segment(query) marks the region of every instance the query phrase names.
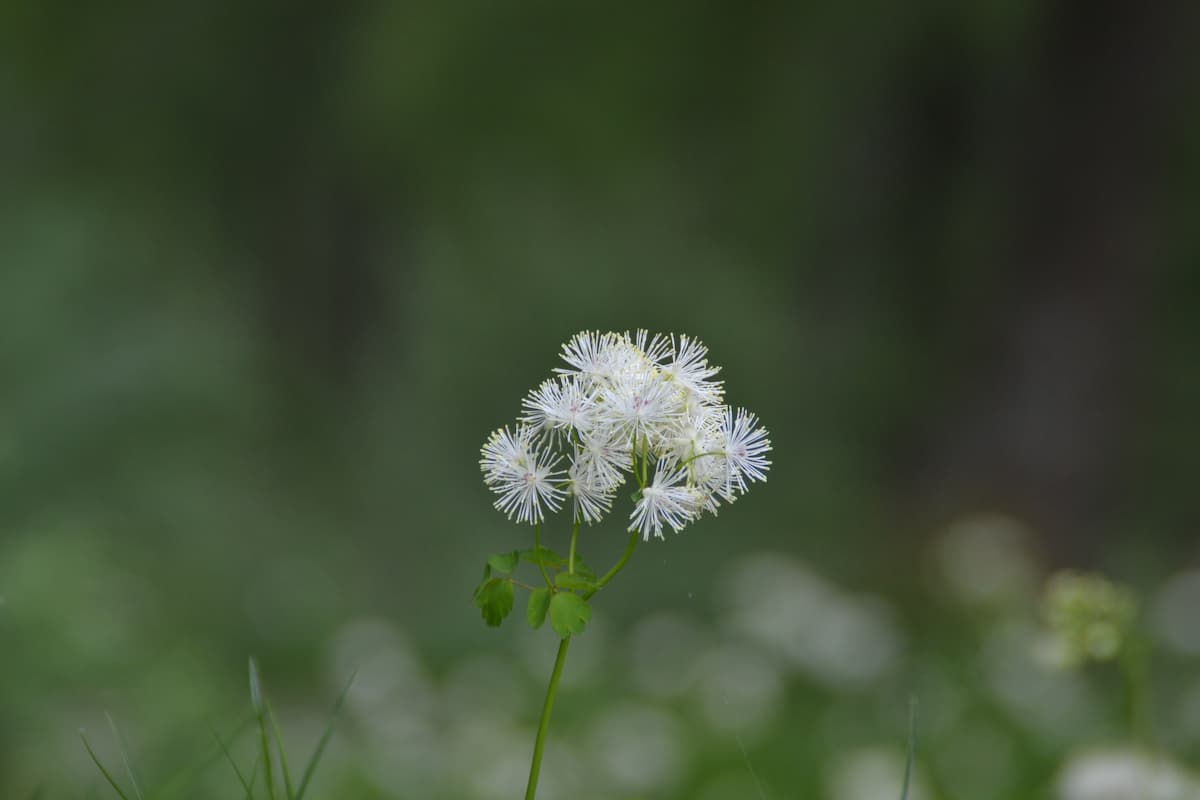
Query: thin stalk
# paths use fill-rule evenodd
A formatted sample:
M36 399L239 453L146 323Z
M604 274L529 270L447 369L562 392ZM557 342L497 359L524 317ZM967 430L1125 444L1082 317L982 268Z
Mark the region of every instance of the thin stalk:
M680 465L684 466L690 465L694 461L702 457L723 456L726 454L721 451L711 451L709 452L697 453L684 460Z
M540 541L540 524L535 524L534 528L536 560L540 571L549 590L553 591L554 586L547 572L543 563Z
M537 786L544 749L544 745L554 701L569 645L570 638L564 638L560 642L554 666L548 687L536 737L525 798L525 800L535 800Z
M568 575L574 575L575 571L576 550L577 538L580 526L579 520L576 520L573 525L570 542L568 562Z
M640 489L644 489L646 484L645 476L644 453L639 447L640 442L636 439L632 442L632 471L635 478L638 482Z
M549 684L536 736L525 800L535 800L537 786L547 731L554 701L570 641L570 637L561 639ZM615 565L597 581L595 588L583 594L583 599L587 600L617 575L626 565L633 553L639 538L637 531L631 531L629 540L623 554ZM569 575L574 573L574 559L579 525L577 521L573 529L568 566Z
M642 476L641 485L644 488L648 481L647 469L648 465L648 456L647 451L648 443L648 439L644 438L642 444Z
M631 557L640 538L637 531L630 531L630 536L625 549L622 555L616 564L598 580L594 588L584 594L582 599L587 600L614 578L624 567Z

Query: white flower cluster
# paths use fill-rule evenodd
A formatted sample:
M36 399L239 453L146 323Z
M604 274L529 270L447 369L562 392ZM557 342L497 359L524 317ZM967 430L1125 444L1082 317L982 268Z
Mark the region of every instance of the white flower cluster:
M494 506L519 522L535 524L570 500L575 521L596 522L611 510L618 489L632 474L638 487L628 529L663 538L664 524L678 532L705 511L715 513L722 502L731 502L748 489L749 482L766 480L771 444L754 414L724 404L722 382L713 380L720 368L707 363L707 348L692 336L653 336L642 330L632 333L579 332L563 346L561 357L567 365L527 395L516 427L496 430L482 448L481 466L487 484L499 497Z

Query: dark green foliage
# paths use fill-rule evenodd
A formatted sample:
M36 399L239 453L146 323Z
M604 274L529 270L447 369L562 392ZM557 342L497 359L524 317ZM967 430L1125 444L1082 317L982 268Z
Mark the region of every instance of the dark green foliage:
M549 604L549 613L551 625L561 638L565 639L583 632L592 614L590 606L578 595L568 592L555 593Z
M547 588L538 588L531 592L528 603L526 619L531 628L538 629L543 625L551 600L551 591Z
M476 590L474 596L475 605L479 608L484 621L490 626L499 626L512 610L514 603L514 593L512 581L507 578L493 578L483 582Z

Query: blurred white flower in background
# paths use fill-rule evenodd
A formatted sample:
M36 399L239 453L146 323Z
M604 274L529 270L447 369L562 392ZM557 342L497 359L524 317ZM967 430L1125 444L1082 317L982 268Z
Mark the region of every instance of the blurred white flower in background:
M879 747L856 749L837 755L827 769L825 777L826 795L827 800L894 800L900 795L906 764L906 754L893 748ZM915 764L908 795L909 800L928 800L930 794L920 770Z
M949 590L959 600L970 605L992 605L1026 601L1036 596L1040 579L1040 571L1029 549L1033 536L1028 527L1014 517L997 513L977 513L960 519L950 524L944 534L935 544L934 556L942 579Z
M1156 594L1150 603L1150 618L1158 639L1164 645L1185 656L1200 656L1200 569L1192 569L1178 573L1169 579Z
M361 757L367 773L382 791L393 787L404 787L405 791L430 795L433 789L440 784L451 767L443 739L430 719L395 708L383 709L372 718L369 732L356 743L356 756Z
M532 737L532 731L500 720L468 717L455 720L447 734L447 751L449 765L471 765L469 769L449 769L442 780L454 787L456 796L465 793L470 797L504 800L521 796L528 774L528 763ZM402 782L393 785L403 786Z
M895 666L904 646L890 606L880 599L849 594L792 557L783 554L762 552L741 558L730 567L720 598L726 607L721 619L724 629L744 636L785 660L792 667L831 687L858 687L879 678Z
M442 718L452 720L474 717L508 720L520 718L529 708L529 693L518 663L495 652L469 656L451 666L443 681L442 698Z
M629 670L634 686L641 694L658 699L669 699L680 696L694 686L698 676L701 657L711 649L713 636L711 632L691 617L675 612L657 612L646 617L636 624L629 636Z
M435 786L446 767L444 748L434 721L438 703L438 696L425 668L407 636L388 621L376 618L350 620L334 636L329 647L328 659L332 690L340 692L353 675L354 679L346 698L346 711L355 726L363 730L362 745L364 763L373 780L381 786L405 785L415 790Z
M571 666L562 673L560 684L563 690L575 690L592 687L609 677L603 674L609 654L610 638L607 619L594 616L588 624L586 636L573 637L571 647ZM533 630L523 623L514 627L510 643L528 677L537 683L545 678L545 663L554 661L559 643L558 638L544 635L544 631Z
M1200 782L1162 755L1150 755L1127 749L1103 749L1083 752L1072 757L1061 770L1056 784L1058 800L1200 800Z
M640 705L618 704L602 712L591 724L589 755L595 760L605 782L624 795L643 793L662 793L673 787L683 777L689 745L684 739L684 728L668 711Z
M340 692L353 676L354 680L346 699L347 709L369 725L390 707L429 718L434 710L435 695L433 686L415 648L398 628L386 620L375 618L362 618L348 622L337 631L330 645L328 657L332 688Z
M952 663L942 656L918 656L911 668L910 692L920 701L920 728L923 739L939 737L951 731L959 724L969 707L969 691Z
M754 648L734 643L726 643L706 653L698 665L699 680L696 686L705 720L711 729L721 734L754 739L766 734L783 709L786 691L783 679L774 660Z
M451 762L454 766L445 777L457 788L450 796L465 796L482 800L512 800L523 795L529 771L529 760L533 737L533 730L476 720L461 726L452 733L453 750L456 755ZM546 760L542 767L538 790L538 800L575 800L589 781L576 750L565 742L551 741L546 744ZM402 780L392 785L408 788ZM441 797L448 793L435 794L427 796Z
M1081 730L1096 732L1103 729L1102 705L1090 689L1085 677L1078 672L1049 668L1038 660L1035 654L1041 633L1033 625L1017 622L1008 622L993 628L988 634L981 649L980 662L986 687L1015 720L1031 731L1059 741L1069 741Z

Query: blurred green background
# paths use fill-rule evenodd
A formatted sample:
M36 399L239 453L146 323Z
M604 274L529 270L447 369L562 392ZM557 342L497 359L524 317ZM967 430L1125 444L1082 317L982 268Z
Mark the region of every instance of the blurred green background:
M235 778L225 763L187 772L213 750L205 719L227 734L246 716L245 658L255 654L300 762L350 670L361 672L318 788L324 798L511 798L519 795L555 641L549 630L485 629L469 599L484 558L530 536L494 511L477 469L477 448L555 364L559 344L580 328L684 331L705 340L735 402L760 414L776 445L771 480L727 512L644 548L597 604L597 618L567 663L540 798L895 798L912 691L923 703L917 798L1084 798L1071 777L1092 748L1125 746L1121 687L1112 670L1049 674L1029 660L1036 593L1047 571L1065 565L1100 569L1137 587L1155 645L1155 726L1161 746L1181 763L1200 764L1200 557L1195 482L1200 473L1200 73L1194 55L1200 12L1193 2L651 3L38 3L0 2L0 797L107 797L76 736L82 725L110 761L117 752L102 713L113 712L145 785L183 797L234 797ZM624 544L620 517L585 532L582 548L594 565L612 561Z

